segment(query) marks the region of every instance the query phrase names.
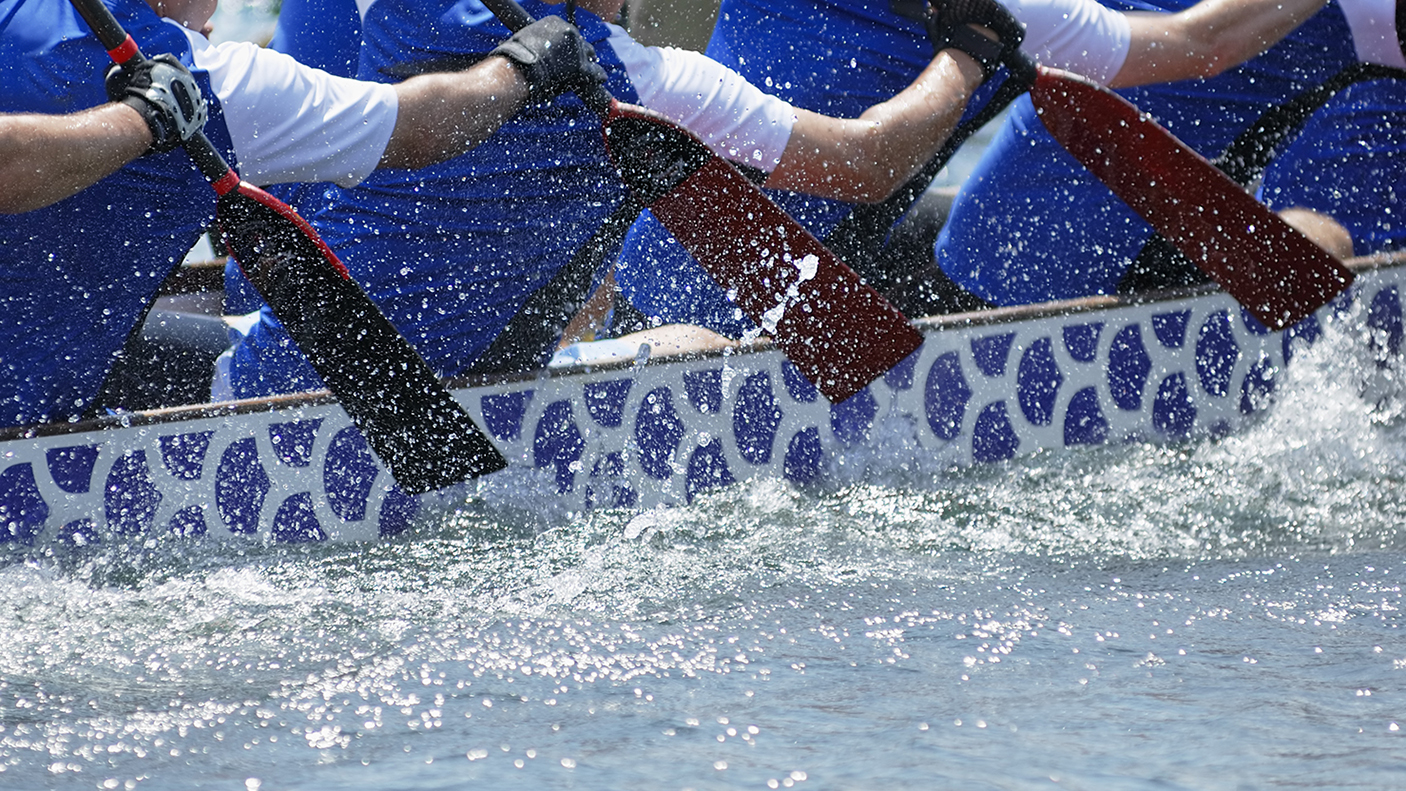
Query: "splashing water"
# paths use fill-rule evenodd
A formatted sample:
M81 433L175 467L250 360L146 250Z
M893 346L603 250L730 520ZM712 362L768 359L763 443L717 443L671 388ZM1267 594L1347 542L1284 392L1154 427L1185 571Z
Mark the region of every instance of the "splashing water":
M960 469L914 459L879 440L840 459L827 487L801 490L777 481L757 481L708 494L687 507L643 513L538 511L507 491L478 495L402 541L364 546L275 547L194 539L141 549L16 558L1 569L0 788L437 789L479 781L497 788L1032 788L1398 787L1404 781L1402 616L1406 447L1393 372L1350 359L1329 342L1296 360L1267 419L1244 433L1214 442L1047 453L1008 464Z
M782 319L786 310L797 303L801 298L799 289L801 284L815 278L819 267L819 259L811 253L799 261L789 260L798 272L798 278L787 289L782 300L774 307L764 312L761 329L771 335L775 335L778 324Z

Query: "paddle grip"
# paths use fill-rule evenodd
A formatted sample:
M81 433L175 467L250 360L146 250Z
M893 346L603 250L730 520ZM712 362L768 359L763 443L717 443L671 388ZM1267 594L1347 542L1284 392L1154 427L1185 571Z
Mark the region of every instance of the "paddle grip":
M108 8L99 0L71 0L72 4L92 30L99 41L108 51L114 62L128 70L146 61L146 57ZM221 195L238 186L238 177L202 131L184 142L183 147L201 173Z
M480 0L511 32L515 33L536 21L516 0ZM594 89L584 94L577 90L578 96L591 110L603 118L609 114L614 98L603 85L597 85Z

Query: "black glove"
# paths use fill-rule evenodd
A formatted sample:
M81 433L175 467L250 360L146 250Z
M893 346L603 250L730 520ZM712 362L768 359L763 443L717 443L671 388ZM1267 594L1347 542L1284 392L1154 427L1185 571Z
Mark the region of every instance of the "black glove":
M557 16L545 16L520 30L489 53L506 57L520 69L529 86L532 101L544 101L567 91L587 92L606 81L606 72L595 60L594 48L581 36L577 28Z
M129 71L115 64L106 72L105 85L110 100L127 104L141 113L153 136L152 151L163 152L175 149L202 129L207 119L207 104L192 74L171 54L161 54L147 60Z
M957 49L969 55L981 65L985 78L989 79L1001 63L1007 60L1009 55L1017 49L1023 39L1024 29L1005 7L995 0L935 0L929 3L926 18L926 26L935 51L950 48ZM970 27L973 24L986 27L997 35L997 40L990 39Z

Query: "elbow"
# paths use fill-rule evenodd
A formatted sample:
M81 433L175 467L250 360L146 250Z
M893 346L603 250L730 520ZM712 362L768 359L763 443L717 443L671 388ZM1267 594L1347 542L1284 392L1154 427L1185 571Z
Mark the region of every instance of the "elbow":
M21 214L41 208L53 201L46 201L29 190L20 188L0 191L0 215L14 215ZM0 183L17 184L16 180L0 177Z
M1198 54L1190 57L1187 72L1187 78L1209 79L1216 77L1261 53L1266 47L1257 47L1252 50L1246 49L1246 41L1237 39L1233 40L1227 36L1218 36L1204 42L1193 50Z
M855 175L850 181L846 194L841 198L849 202L871 204L885 201L902 187L906 180L905 175L896 171L888 164L875 162Z

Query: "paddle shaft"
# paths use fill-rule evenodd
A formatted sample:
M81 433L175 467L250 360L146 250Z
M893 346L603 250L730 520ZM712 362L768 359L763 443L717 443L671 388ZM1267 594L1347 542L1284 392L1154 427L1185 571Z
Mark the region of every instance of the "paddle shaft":
M105 48L113 62L125 68L133 68L146 60L135 41L129 36L115 17L99 0L72 0L73 5ZM214 147L202 130L182 145L202 174L211 184L221 196L238 185L238 176Z
M506 467L506 461L405 340L349 275L346 269L306 221L285 204L260 189L243 182L201 131L185 142L184 149L219 196L215 218L226 246L381 460L388 466L402 489L412 493L431 491ZM70 0L114 61L128 70L146 61L138 46L100 0Z
M1029 90L1035 79L1034 70L1008 67L1008 75L989 100L972 118L958 125L935 156L927 162L918 173L887 199L877 204L859 205L826 235L824 243L843 260L852 262L859 274L882 291L897 273L886 271L878 265L887 259L884 254L894 225L909 211L956 152L973 134L992 120L1017 97Z

